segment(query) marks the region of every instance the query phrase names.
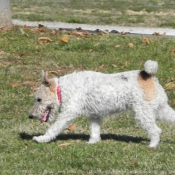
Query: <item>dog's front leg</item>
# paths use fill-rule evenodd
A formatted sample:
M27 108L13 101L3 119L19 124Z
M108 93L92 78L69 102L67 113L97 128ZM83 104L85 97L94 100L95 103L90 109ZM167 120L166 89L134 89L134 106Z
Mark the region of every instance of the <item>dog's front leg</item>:
M100 128L102 120L102 119L101 117L97 117L93 116L95 117L91 117L89 118L90 128L90 138L88 143L90 144L94 144L100 141L101 140L100 133Z
M77 118L77 115L72 113L73 114L64 113L60 113L60 114L56 122L49 128L45 134L41 136L33 137L33 140L37 142L49 142L55 139L56 139L57 136L67 127L72 123L75 118Z

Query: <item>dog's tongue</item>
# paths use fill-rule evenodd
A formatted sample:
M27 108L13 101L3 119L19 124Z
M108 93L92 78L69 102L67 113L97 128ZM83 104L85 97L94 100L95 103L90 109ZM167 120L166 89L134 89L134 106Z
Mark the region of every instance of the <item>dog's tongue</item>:
M44 112L44 116L41 118L40 122L42 123L46 121L47 119L47 115L48 117L49 110L47 110Z

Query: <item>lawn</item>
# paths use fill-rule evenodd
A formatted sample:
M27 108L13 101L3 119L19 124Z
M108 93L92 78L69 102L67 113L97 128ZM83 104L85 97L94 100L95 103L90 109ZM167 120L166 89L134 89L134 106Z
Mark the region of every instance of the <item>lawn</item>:
M40 73L42 69L49 71L50 78L55 75L60 76L74 71L89 70L93 70L108 73L112 73L137 69L143 69L144 62L148 59L156 60L159 64L159 69L157 75L161 84L165 87L169 98L169 104L175 108L175 91L174 87L175 75L175 40L161 36L148 37L144 38L140 36L135 37L124 35L111 35L107 33L90 34L86 32L76 31L71 32L67 31L49 30L42 27L38 28L34 28L14 26L11 30L3 29L0 30L0 93L0 151L0 174L28 174L32 175L41 174L132 174L159 174L164 172L173 173L175 165L175 156L174 152L175 148L175 127L171 124L157 122L163 131L160 144L156 149L148 149L149 140L146 132L135 123L133 115L130 111L115 116L111 116L104 118L101 130L102 141L98 144L92 145L87 144L89 136L89 128L87 120L83 117L75 121L73 129L66 129L54 142L39 144L31 140L34 135L43 134L50 125L46 123L42 124L36 120L30 120L28 117L28 111L32 107L34 99L33 95L40 82Z
M174 0L129 0L131 1L123 0L89 0L91 1L83 0L36 0L12 0L11 5L12 15L13 19L17 19L33 21L56 21L72 23L100 24L104 25L105 24L111 25L130 26L157 27L175 27L175 4Z

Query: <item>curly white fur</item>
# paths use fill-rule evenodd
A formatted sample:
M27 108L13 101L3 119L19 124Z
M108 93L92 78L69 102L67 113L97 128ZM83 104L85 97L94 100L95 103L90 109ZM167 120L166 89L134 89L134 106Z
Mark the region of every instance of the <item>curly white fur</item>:
M158 63L155 61L149 60L145 62L144 67L145 72L149 73L147 74L155 75L158 69Z
M76 72L58 78L48 79L46 73L42 75L42 83L35 95L36 102L30 112L30 118L40 118L44 115L44 111L48 108L50 109L48 120L50 122L54 121L54 120L60 107L60 112L55 122L43 136L35 137L32 139L38 142L48 142L56 138L62 131L65 128L72 123L74 119L81 116L85 116L88 118L90 125L90 136L89 143L93 144L100 141L100 127L103 117L108 115L113 114L130 109L134 112L136 121L141 127L147 131L151 141L149 147L155 147L159 144L161 129L156 124L156 118L165 121L175 123L175 111L168 105L166 93L158 81L153 75L157 72L158 66L157 62L149 60L144 65L144 71L137 70L135 71L124 72L113 74L104 74L97 72L90 71ZM57 100L56 88L58 85L58 81L61 87L62 103Z

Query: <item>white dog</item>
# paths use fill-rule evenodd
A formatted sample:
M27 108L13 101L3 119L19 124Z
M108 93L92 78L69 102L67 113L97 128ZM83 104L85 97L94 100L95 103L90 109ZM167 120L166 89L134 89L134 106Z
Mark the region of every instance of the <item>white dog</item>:
M149 147L156 147L160 140L161 129L156 124L156 119L158 119L169 122L175 122L175 112L167 103L167 97L165 91L154 76L158 68L158 62L149 60L145 62L143 71L138 70L113 74L104 74L97 72L90 71L76 72L57 78L48 79L47 72L42 71L41 75L42 83L35 94L35 103L29 114L29 118L37 118L41 120L41 122L52 122L56 119L55 123L52 125L44 135L32 138L38 142L49 142L54 139L67 127L72 123L74 119L81 116L85 116L88 118L90 125L90 137L89 142L91 145L100 141L100 127L103 117L112 114L118 113L127 109L131 109L135 115L135 119L140 126L148 132L151 141Z

